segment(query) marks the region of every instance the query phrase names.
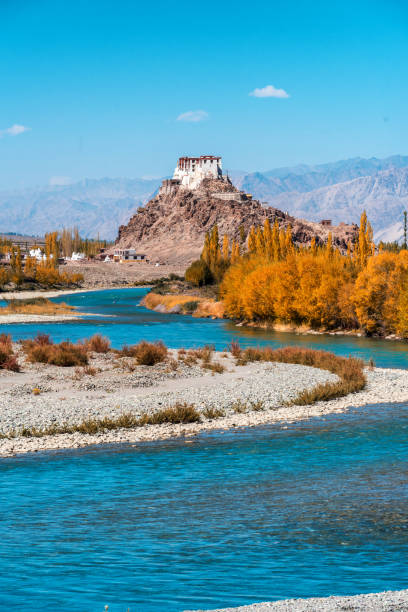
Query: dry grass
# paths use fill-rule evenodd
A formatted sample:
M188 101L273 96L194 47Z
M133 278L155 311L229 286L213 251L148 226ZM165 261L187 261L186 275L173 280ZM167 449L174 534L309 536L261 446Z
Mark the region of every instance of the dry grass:
M217 362L207 363L209 362L203 362L201 368L209 370L215 373L222 374L226 369L223 365Z
M166 346L161 342L152 343L144 341L135 346L135 355L136 361L138 365L144 365L151 366L164 361L167 357L168 352Z
M105 337L100 334L95 334L90 338L85 341L84 344L87 350L101 354L105 354L109 352L111 348L111 344L109 339Z
M246 404L240 400L238 400L233 403L232 408L233 411L238 414L245 413L248 411L248 408Z
M179 357L179 360L182 361L185 365L190 366L196 365L198 362L198 358L193 355L187 353L186 356L183 356Z
M99 419L87 419L78 424L72 424L54 425L44 428L40 428L32 427L12 432L0 434L0 438L15 438L20 436L27 437L42 437L50 435L79 433L91 435L99 432L110 431L120 429L128 429L150 425L156 425L168 423L177 424L185 424L197 422L201 420L199 412L195 409L194 405L183 403L177 403L175 405L150 414L145 414L138 416L131 413L126 413L114 418L110 417L106 417Z
M139 344L130 346L125 345L116 353L121 357L131 357L135 358L138 365L146 365L151 366L166 360L168 353L167 347L160 341L158 342L152 343L145 341L141 341Z
M41 363L60 366L62 367L83 366L88 364L88 357L86 347L81 344L74 344L68 341L65 341L55 345L47 334L38 334L36 338L28 340L24 340L21 342L23 349L26 354L27 360L32 363Z
M87 365L83 368L83 371L84 375L91 376L95 376L97 373L97 369L91 366Z
M200 421L200 414L193 405L185 403L177 403L175 406L163 409L154 413L142 415L139 420L140 425L170 423L175 424L186 424Z
M227 348L227 350L231 353L233 357L238 358L240 357L242 350L238 342L234 341L233 340Z
M65 303L55 303L46 298L39 297L35 298L22 300L18 299L14 300L8 300L6 307L1 309L0 314L23 314L44 315L67 314L72 313L76 308Z
M212 360L215 349L213 345L208 345L197 349L190 349L188 352L181 348L178 352L178 359L188 366L196 365L201 359L201 368L209 370L215 373L222 373L227 369L220 363L211 361Z
M201 300L193 314L194 317L200 317L209 318L207 317L216 318L224 318L225 308L224 304L220 301L216 301L212 299Z
M171 311L175 306L181 306L181 311L187 314L191 314L195 317L206 317L223 318L225 309L222 302L216 301L212 298L206 298L197 296L174 294L161 295L157 293L152 292L144 296L143 303L148 309L153 309L159 306L164 306L167 312Z
M209 407L204 410L203 411L203 416L210 420L222 417L226 416L225 415L225 411L219 408Z
M203 362L208 363L211 361L215 349L213 345L204 345L206 346L196 349L192 349L188 351L188 355L189 355L197 359L201 359Z
M178 294L162 295L151 292L146 295L143 300L143 304L149 309L153 309L160 305L164 306L167 311L169 311L176 306L182 306L189 303L193 302L200 302L204 299L202 298L189 295L176 295Z
M344 358L329 352L295 347L289 347L278 349L266 348L250 348L240 351L237 363L241 365L251 362L260 361L288 363L298 364L330 371L341 379L336 382L329 382L320 384L310 390L304 390L289 404L293 405L309 405L321 401L327 401L360 391L365 388L366 380L363 370L364 364L362 360L350 357Z
M3 333L0 336L0 368L9 371L20 372L20 366L15 355L14 354L11 335Z
M170 358L167 363L168 365L168 370L171 371L177 371L179 366L179 364L177 360L173 358Z

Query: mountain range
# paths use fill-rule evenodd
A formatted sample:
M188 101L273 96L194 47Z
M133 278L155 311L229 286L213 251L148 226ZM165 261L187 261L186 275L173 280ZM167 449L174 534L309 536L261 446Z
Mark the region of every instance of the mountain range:
M361 212L365 209L373 226L376 240L397 240L401 238L403 212L408 206L408 156L395 155L384 159L359 157L330 163L279 168L264 172L231 171L228 175L237 187L263 202L288 212L292 215L312 221L331 218L334 223L358 223ZM99 179L86 179L70 185L0 192L0 231L30 234L38 234L66 227L78 226L82 235L112 239L116 237L119 226L126 223L135 211L149 201L157 191L162 179L151 179L103 178Z

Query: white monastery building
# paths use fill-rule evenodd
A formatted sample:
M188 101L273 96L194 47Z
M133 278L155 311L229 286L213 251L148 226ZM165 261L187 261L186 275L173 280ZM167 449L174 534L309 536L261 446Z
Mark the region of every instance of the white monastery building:
M199 157L180 157L176 168L174 172L173 179L179 181L181 185L190 189L194 189L198 187L201 181L206 178L218 179L222 178L222 165L221 156L203 155Z

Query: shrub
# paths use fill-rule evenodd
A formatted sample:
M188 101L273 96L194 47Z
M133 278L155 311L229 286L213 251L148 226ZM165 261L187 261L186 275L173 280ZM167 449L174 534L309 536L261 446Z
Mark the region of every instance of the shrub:
M130 346L125 344L118 352L117 350L118 355L124 357L135 357L136 355L136 347L137 345Z
M85 348L80 345L75 345L68 341L67 341L51 347L48 363L54 365L65 367L88 365L88 357Z
M231 353L233 357L238 358L241 354L242 350L238 342L236 341L232 341L228 347L227 351L228 350Z
M308 405L320 401L326 401L347 395L364 389L366 382L363 369L365 365L361 359L340 357L330 352L294 347L287 347L273 350L269 347L263 348L249 348L241 352L237 363L246 363L250 361L265 361L298 364L328 370L340 378L339 382L329 382L318 385L312 389L303 391L290 403L294 405Z
M9 434L0 434L4 438L13 438L19 435L26 437L40 437L48 435L52 435L77 432L91 435L100 431L120 429L128 429L151 424L178 423L186 424L201 421L200 415L193 405L179 403L172 407L166 408L152 414L144 414L139 417L131 413L125 413L113 418L111 417L104 417L100 419L89 419L77 424L52 425L42 429L34 427L29 428L25 427L18 432L13 432ZM36 388L32 392L37 395L41 393L40 389Z
M193 301L189 301L183 304L182 308L185 313L192 313L196 311L199 304L199 301L197 300L191 300Z
M22 343L28 359L31 363L44 363L64 367L88 365L88 358L86 348L81 345L75 345L68 341L62 342L59 344L51 344L48 337L48 344L46 334L33 340L27 340Z
M54 343L51 339L49 334L46 334L38 332L37 336L34 340L37 344L41 346L46 346L51 345Z
M237 413L246 413L247 411L247 405L242 402L242 400L236 400L232 405L232 410Z
M216 373L220 374L224 372L226 368L221 364L217 362L215 363L208 362L204 362L201 367L204 369L210 370Z
M18 372L20 371L20 366L13 352L12 341L11 335L2 333L0 335L0 368L11 371Z
M86 375L91 376L95 376L97 372L96 368L91 367L91 366L88 365L84 367L83 372Z
M166 346L161 342L152 343L143 341L134 347L134 355L139 366L140 365L144 365L151 366L163 361L166 359L168 351Z
M16 357L14 355L10 355L4 362L1 367L6 370L15 372L19 372L22 370L21 369Z
M1 349L10 353L12 352L12 338L10 334L2 333L0 335L0 347Z
M209 267L202 259L193 262L185 272L185 280L191 283L196 286L201 286L209 284L213 281L213 277Z
M100 334L95 334L90 338L85 341L85 345L87 350L92 351L98 353L106 353L110 351L111 345L110 340Z
M212 407L208 407L203 411L203 415L207 418L211 420L212 419L219 418L225 416L225 412L221 409Z
M176 424L181 423L185 424L200 421L200 415L193 405L185 403L177 403L175 406L166 408L148 415L149 414L142 415L139 421L139 425L154 424L172 423Z
M215 349L214 345L205 345L204 347L197 349L191 349L189 352L190 355L199 359L201 359L207 364L211 361L213 353Z

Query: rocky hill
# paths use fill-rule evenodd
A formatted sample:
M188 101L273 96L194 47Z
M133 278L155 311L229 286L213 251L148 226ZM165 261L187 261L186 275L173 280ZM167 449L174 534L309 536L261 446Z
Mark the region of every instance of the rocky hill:
M252 225L257 226L262 225L267 217L273 225L276 218L281 228L291 225L294 239L297 244L309 244L314 236L319 244L327 240L328 232L332 231L334 245L345 251L349 238L353 239L357 230L356 226L342 224L336 227L329 228L322 225L295 218L274 207L265 207L257 200L246 200L244 195L230 183L222 180L214 180L204 179L198 189L192 191L176 186L170 194L159 194L133 215L128 224L120 226L115 248L135 248L140 253L145 253L151 261L175 264L187 264L200 256L205 235L217 223L221 237L225 233L231 238L239 240L241 225L247 234Z

